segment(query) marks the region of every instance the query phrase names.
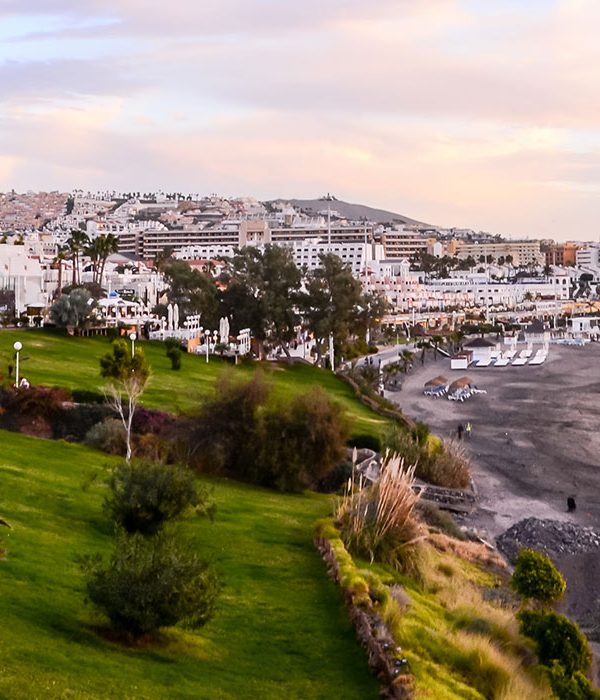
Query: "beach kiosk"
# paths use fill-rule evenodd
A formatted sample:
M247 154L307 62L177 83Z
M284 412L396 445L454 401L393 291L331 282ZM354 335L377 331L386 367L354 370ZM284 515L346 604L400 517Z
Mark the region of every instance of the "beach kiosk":
M460 370L467 369L473 360L473 352L469 350L464 350L457 353L451 357L451 370Z
M464 344L463 349L471 351L473 362L480 364L486 363L489 364L497 352L497 343L483 338L476 338Z

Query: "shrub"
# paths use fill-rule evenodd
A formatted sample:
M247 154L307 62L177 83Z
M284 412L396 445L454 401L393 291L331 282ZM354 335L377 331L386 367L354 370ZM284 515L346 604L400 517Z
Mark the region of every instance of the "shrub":
M82 389L73 389L71 392L73 402L87 404L102 404L105 402L105 398L104 394L92 390Z
M2 392L2 405L6 410L15 414L25 415L31 417L36 416L50 418L63 410L63 404L72 398L67 390L55 387L31 386L27 388L11 388Z
M140 461L123 463L114 468L108 482L111 493L105 500L104 508L117 525L124 528L128 533L154 534L168 521L180 515L189 507L194 507L197 513L207 513L212 516L213 508L207 489L198 489L193 473L182 466Z
M118 455L124 455L126 451L126 433L121 421L114 418L108 418L103 421L93 426L86 434L84 441L87 445L103 451L109 454Z
M227 473L238 478L256 482L260 471L257 464L256 456L261 448L259 430L260 419L258 410L265 404L271 390L261 374L256 372L250 381L241 382L229 373L223 373L216 382L216 398L204 404L198 413L181 426L179 443L182 459L195 468L214 473Z
M355 434L347 442L348 446L357 448L358 449L369 449L380 453L382 449L381 444L381 440L376 436L369 434Z
M462 448L452 443L439 443L433 440L426 427L419 423L416 430L410 433L397 429L387 434L384 441L384 447L400 455L407 463L416 465L415 473L417 477L431 484L449 488L466 488L470 483L471 474L469 462L465 452Z
M521 549L518 554L511 582L512 588L525 599L533 599L543 604L548 604L558 601L564 594L566 587L566 581L547 556L531 549Z
M171 414L157 410L142 407L138 407L133 418L132 425L132 429L135 433L142 434L152 433L156 435L166 435L173 427L176 419Z
M443 511L434 504L421 501L418 504L418 512L422 520L430 526L458 540L465 541L467 538L465 534L460 528L450 513Z
M202 627L212 617L220 588L219 581L212 568L172 534L161 532L156 537L147 538L139 534L129 535L122 533L117 536L114 550L107 565L103 566L101 559L86 558L81 565L87 578L87 599L108 617L115 630L134 639L157 632L161 628L179 623L194 629Z
M182 353L179 347L172 347L168 348L166 354L171 362L171 370L179 370L181 367L181 359Z
M331 402L321 389L316 388L306 394L296 397L286 405L277 405L264 411L259 428L261 450L257 456L260 471L258 482L282 491L300 491L306 488L316 488L319 482L325 479L345 455L346 428L340 408Z
M600 692L594 688L588 678L582 673L578 671L569 677L559 663L554 662L548 670L548 678L554 694L560 700L600 700Z
M316 488L343 458L345 453L346 428L340 408L329 401L325 393L318 389L293 399L285 404L268 404L271 389L258 372L251 380L244 383L234 381L228 373L218 380L215 400L206 404L196 416L190 419L180 432L179 448L182 461L206 471L226 474L243 480L284 491L298 491L308 487Z
M564 616L556 613L537 610L521 610L517 615L522 633L535 641L537 653L541 664L551 667L554 661L559 663L569 677L578 671L587 672L591 663L591 654L587 640L577 625Z

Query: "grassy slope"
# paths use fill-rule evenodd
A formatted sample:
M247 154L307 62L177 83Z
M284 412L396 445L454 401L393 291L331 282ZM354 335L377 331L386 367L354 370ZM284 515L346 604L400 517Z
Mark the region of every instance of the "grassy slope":
M211 698L349 698L364 699L377 697L377 683L367 672L365 656L356 644L338 591L326 578L323 565L310 542L313 520L329 512L329 500L319 496L283 496L233 483L213 481L219 511L215 524L193 519L185 526L214 560L226 584L218 616L198 633L171 630L160 648L125 650L97 636L91 627L94 620L84 601L82 580L75 559L77 555L110 549L110 531L101 512L102 481L109 458L81 446L46 441L0 432L3 447L0 462L0 512L13 526L8 539L9 557L0 567L0 698Z
M24 347L21 353L21 376L26 376L32 384L41 384L98 391L104 382L99 374L99 358L111 348L107 338L74 338L48 331L1 331L0 336L0 369L4 374L15 340L19 339ZM172 371L162 343L146 341L143 346L153 373L143 399L144 405L178 413L189 411L196 406L199 398L211 392L216 378L229 364L215 358L207 364L202 356L183 355L181 371ZM329 372L306 365L299 365L280 367L266 363L265 372L274 380L276 396L283 398L319 385L344 407L351 422L353 433L379 434L388 423L355 400L350 388ZM236 371L249 376L254 370L254 366L240 366Z

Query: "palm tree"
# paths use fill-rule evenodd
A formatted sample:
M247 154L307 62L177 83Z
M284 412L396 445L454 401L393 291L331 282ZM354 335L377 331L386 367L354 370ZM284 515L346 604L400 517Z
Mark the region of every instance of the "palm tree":
M73 276L72 281L73 287L77 285L80 278L79 269L79 257L89 243L89 238L85 232L77 229L71 231L70 237L67 241L67 246L73 261Z
M438 335L434 335L432 339L434 346L434 358L437 359L439 346L443 343L444 339L443 336Z
M411 363L414 357L414 353L408 350L403 350L400 355L400 361L402 365L402 373L406 374Z
M58 265L58 283L57 288L55 292L55 296L61 295L62 287L62 278L63 262L69 258L69 249L65 246L59 246L53 261L53 265Z
M92 282L94 285L97 281L98 267L98 261L100 257L101 253L102 244L101 237L99 237L90 242L90 243L85 250L85 254L90 257L91 262L93 267L93 271Z
M98 284L102 284L103 275L106 263L109 256L118 252L119 246L119 240L117 236L109 233L109 234L101 236L96 240L101 240L100 253L100 261L101 261L99 273L96 280Z

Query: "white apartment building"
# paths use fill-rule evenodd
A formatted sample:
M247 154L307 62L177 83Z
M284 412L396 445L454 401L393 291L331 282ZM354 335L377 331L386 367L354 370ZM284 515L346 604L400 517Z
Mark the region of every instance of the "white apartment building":
M446 279L425 280L422 273L407 270L408 261L404 261L405 265L395 269L389 265L389 261L382 261L379 266L373 265L369 273L363 276L362 280L365 291L378 292L383 293L396 313L404 313L414 309L421 311L447 309L453 307L459 308L501 306L508 308L515 308L524 303L542 298L553 302L568 300L570 293L570 278L566 275L558 275L545 281L528 280L524 281L489 281L485 275L468 275Z
M26 311L28 307L44 307L48 301L48 296L44 290L44 283L42 267L38 259L29 257L24 246L17 246L5 244L0 244L0 290L6 294L10 295L14 294L15 313L17 316Z
M583 247L579 248L576 252L576 266L586 268L600 268L600 243L588 243Z
M335 242L329 243L325 241L305 239L284 245L291 247L294 262L300 269L308 271L316 269L320 264L320 255L330 253L340 258L342 262L349 266L355 276L358 276L366 270L371 263L381 261L383 257L384 250L381 244L358 242Z

